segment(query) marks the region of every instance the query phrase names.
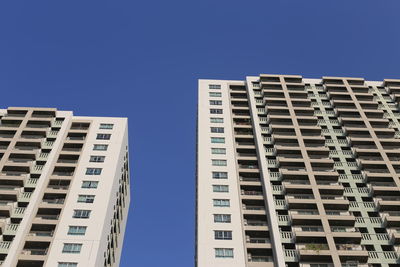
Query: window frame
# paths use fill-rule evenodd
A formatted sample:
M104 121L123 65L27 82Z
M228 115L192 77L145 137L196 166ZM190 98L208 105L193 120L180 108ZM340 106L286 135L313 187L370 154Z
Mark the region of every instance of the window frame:
M212 178L215 179L228 179L228 172L214 171L212 171Z
M81 243L63 243L63 246L62 253L75 254L80 254L83 244ZM66 250L66 249L69 245L71 249L70 250Z
M108 149L108 144L94 144L93 149L93 151L107 151ZM104 149L99 149L100 147L104 147Z
M215 248L215 258L234 258L234 253L233 248Z
M228 230L214 230L214 239L217 240L232 240L232 231Z
M216 106L222 106L222 100L209 100L209 105Z
M211 108L210 109L210 114L223 114L223 109Z
M110 123L100 123L99 129L112 130L114 126L114 124Z
M209 89L219 89L217 90L221 89L221 85L219 84L210 84L208 85Z
M82 236L84 236L86 234L87 226L82 226L70 225L68 228L67 235ZM77 231L72 231L70 230L74 229ZM83 228L83 232L82 230Z
M209 92L209 97L222 97L222 93L220 92Z
M101 175L102 172L102 168L87 167L86 170L85 175Z
M78 265L78 263L74 262L58 262L58 267L77 267Z
M95 197L95 195L79 194L78 196L77 203L94 203ZM81 201L84 199L86 201Z
M212 184L213 192L216 193L229 193L229 185L220 185L214 184L213 186ZM222 190L221 188L226 188L226 190ZM216 189L219 188L218 190Z
M73 212L73 218L82 219L89 219L91 214L92 210L80 209L74 209ZM85 217L82 217L82 215L85 215Z
M225 137L211 137L211 143L214 144L225 144ZM216 142L217 140L221 141L223 142Z
M211 148L211 154L218 155L226 155L226 148Z
M110 140L111 138L111 134L105 133L98 133L96 136L96 140Z
M214 223L231 223L232 221L231 214L214 214ZM220 220L218 219L216 218L220 218Z
M83 180L81 186L81 188L88 189L94 189L98 188L99 181L85 180ZM86 183L90 185L90 186L84 186ZM96 186L91 186L93 183Z
M212 117L210 117L210 123L224 123L224 118Z
M213 199L213 207L230 207L230 199ZM223 204L221 203L225 203L225 205Z
M224 127L210 127L210 132L213 133L224 133Z
M223 167L227 166L227 160L223 159L212 159L212 166L223 166Z
M95 155L91 155L89 159L89 162L102 163L104 163L105 159L105 156ZM101 159L99 160L92 160L94 159Z

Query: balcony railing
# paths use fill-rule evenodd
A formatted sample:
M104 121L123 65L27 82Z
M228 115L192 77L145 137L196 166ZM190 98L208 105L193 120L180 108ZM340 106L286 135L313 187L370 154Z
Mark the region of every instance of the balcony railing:
M73 176L73 172L64 172L56 171L52 173L52 175L57 176Z
M43 199L42 203L53 204L63 204L65 200L66 199Z
M239 177L240 181L246 181L253 182L257 182L261 181L260 178L256 177L240 177L240 179Z
M57 190L67 190L69 187L69 185L48 185L48 187L46 188Z
M43 220L57 220L59 219L59 215L38 215L35 217Z
M273 257L269 256L257 256L249 255L248 260L250 262L273 262Z
M248 210L265 210L265 206L259 206L247 205L243 205L243 209Z
M47 253L47 249L23 249L21 252L21 254L26 255L46 255Z
M266 226L268 225L266 221L249 220L248 220L246 220L244 224L248 226Z
M254 243L261 244L270 243L270 239L268 238L261 238L247 237L247 243Z
M239 168L246 169L258 169L258 166L256 165L247 165L239 164Z
M54 232L55 231L32 231L30 232L26 235L31 236L40 236L49 237L53 236Z
M259 191L249 191L243 190L241 191L242 195L263 195L263 192Z

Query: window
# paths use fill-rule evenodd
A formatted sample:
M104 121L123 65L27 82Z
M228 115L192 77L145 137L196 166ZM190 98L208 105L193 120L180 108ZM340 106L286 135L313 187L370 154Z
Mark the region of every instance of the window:
M215 257L218 258L233 258L233 249L231 248L215 248Z
M99 140L110 140L111 136L111 134L97 134L97 135L96 139Z
M260 88L260 84L256 82L252 82L253 89L254 88Z
M77 267L77 263L69 262L59 262L58 265L58 267Z
M79 195L78 198L77 202L82 203L93 203L94 201L95 195Z
M211 148L212 155L213 154L226 154L226 149L224 148Z
M91 211L92 210L74 210L73 217L74 218L79 218L86 219L90 217Z
M220 143L224 144L225 142L225 138L221 137L211 137L211 143Z
M85 226L69 226L68 233L68 235L85 235L85 234L87 227Z
M210 117L210 122L213 123L223 123L224 122L223 118L218 118L212 117L211 119Z
M221 89L221 85L213 84L209 84L209 89Z
M104 162L105 158L105 156L90 156L90 160L88 161L93 162Z
M213 199L213 206L216 207L230 207L230 200L228 199Z
M213 114L223 114L223 110L221 109L210 109L210 113Z
M100 175L102 171L102 169L100 168L87 168L86 173L86 175Z
M212 165L215 166L227 166L227 161L225 160L221 160L213 159L212 161Z
M224 133L224 128L222 127L211 127L211 133Z
M215 240L232 240L232 231L214 231L214 234Z
M225 192L223 193L229 192L229 186L227 185L213 185L213 192Z
M113 129L113 124L109 124L101 123L99 129Z
M102 151L106 151L108 147L108 145L100 144L95 144L93 148L93 150Z
M228 176L227 172L212 172L212 178L215 179L227 179L228 177Z
M214 222L217 223L230 223L231 221L231 215L229 214L214 214Z
M212 97L221 97L222 96L220 92L209 92L209 96Z
M82 244L72 243L64 243L63 249L62 252L65 253L72 253L77 254L75 253L80 253L82 246Z
M210 105L222 105L222 101L220 100L211 100L209 101Z
M96 188L98 187L98 183L100 182L96 181L83 181L82 184L82 186L80 187L85 188Z

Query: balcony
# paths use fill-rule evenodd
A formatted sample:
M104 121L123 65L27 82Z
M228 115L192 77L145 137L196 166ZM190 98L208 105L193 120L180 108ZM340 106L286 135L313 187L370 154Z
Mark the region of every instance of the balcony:
M319 243L311 243L309 244L300 244L296 245L296 247L298 251L299 257L301 261L309 261L313 262L317 261L330 261L331 259L331 253L327 244Z
M298 262L299 258L299 255L297 250L291 249L284 249L285 262Z
M292 232L286 231L281 231L280 234L282 243L294 243L295 239L295 237Z
M54 231L30 231L27 235L27 236L32 237L52 237L54 233Z
M327 218L331 226L349 226L354 227L355 223L355 217L352 215L327 215Z
M245 233L246 235L245 240L247 244L246 246L247 248L258 249L267 249L271 248L271 242L269 237L269 233L265 231L250 231L246 230Z
M34 218L41 220L57 220L59 219L59 215L57 214L39 214Z
M6 238L10 238L11 241L13 238L16 234L18 230L19 224L7 224L3 233L3 239Z
M278 218L278 225L281 226L289 226L293 223L292 222L291 216L287 215L279 215L277 216Z
M43 198L42 203L47 204L64 204L65 198L50 198L48 199L44 199Z
M399 257L397 253L394 251L386 251L378 252L374 251L370 251L368 252L369 260L368 258L368 263L373 264L380 264L382 263L382 259L384 259L385 263L397 264L400 263Z
M248 252L248 257L249 267L273 267L274 265L274 261L273 256L254 255L249 253ZM266 264L267 263L269 264Z
M50 124L48 121L39 121L35 120L33 121L28 121L27 126L26 124L26 128L39 129L46 129L52 126Z
M63 152L80 152L82 149L83 145L79 143L79 144L70 143L68 144L64 144L63 148L62 149Z
M338 253L339 256L342 262L345 261L357 261L360 263L367 263L368 259L368 251L364 250L361 246L353 244L340 244L342 245L337 245Z
M90 125L89 123L72 123L71 128L69 129L74 130L88 130Z
M42 139L47 137L45 135L41 135L35 134L37 135L31 134L23 134L19 137L22 139L37 139L41 140Z
M244 169L248 172L248 171L255 172L259 172L258 165L246 164L238 164L239 169ZM244 170L240 170L242 171Z
M52 149L54 142L52 141L44 141L46 140L42 141L41 146L42 149Z
M8 251L11 245L11 242L9 241L0 241L0 254L8 254Z
M241 195L244 196L263 196L263 192L262 191L248 190L241 190Z
M23 218L25 211L26 208L24 207L15 207L12 212L11 215L11 216L13 220L17 219L21 220Z
M385 201L382 196L379 200L377 197L377 204L378 206L380 211L398 211L398 207L400 206L400 201L399 197L395 197L388 199L388 197Z

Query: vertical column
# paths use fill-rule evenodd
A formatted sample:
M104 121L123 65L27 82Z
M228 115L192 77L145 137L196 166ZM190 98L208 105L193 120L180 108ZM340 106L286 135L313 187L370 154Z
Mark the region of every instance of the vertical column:
M278 219L273 194L273 189L271 185L271 173L268 171L267 152L264 146L264 139L260 125L261 122L259 116L258 117L259 112L265 112L265 109L261 110L257 109L256 94L254 90L254 83L259 84L259 79L247 77L247 88L249 103L253 126L254 137L256 144L259 166L264 195L264 200L267 212L267 216L269 228L269 232L272 243L275 262L276 266L285 266L285 256L281 240L281 236L278 224Z

